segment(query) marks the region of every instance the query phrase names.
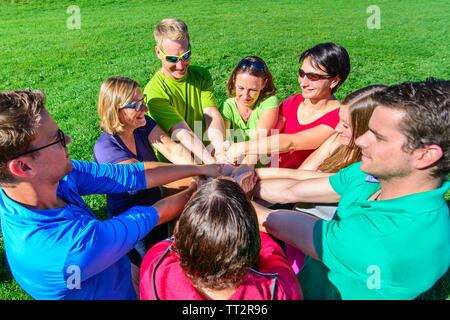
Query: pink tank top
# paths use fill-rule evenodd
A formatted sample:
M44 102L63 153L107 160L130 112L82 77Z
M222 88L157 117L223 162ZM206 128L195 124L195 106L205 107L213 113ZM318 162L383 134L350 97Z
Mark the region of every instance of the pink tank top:
M297 119L297 112L301 103L304 99L300 93L284 100L280 108L280 113L286 120L285 124L279 133L293 134L310 129L322 124L330 127L334 130L339 121L339 107L327 113L318 119L308 124L304 125L300 124ZM281 168L298 168L302 163L315 149L309 150L298 150L280 154L278 160L278 166Z

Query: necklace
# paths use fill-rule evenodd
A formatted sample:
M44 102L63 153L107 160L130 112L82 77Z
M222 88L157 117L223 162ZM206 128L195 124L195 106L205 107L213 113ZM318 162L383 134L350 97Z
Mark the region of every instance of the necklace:
M235 101L236 106L241 117L246 124L251 116L253 110L250 108L243 106L245 107L240 107L240 105L236 102Z

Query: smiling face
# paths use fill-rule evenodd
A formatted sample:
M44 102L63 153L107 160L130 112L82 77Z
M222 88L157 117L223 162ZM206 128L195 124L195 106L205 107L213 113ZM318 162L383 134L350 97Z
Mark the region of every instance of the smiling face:
M350 108L346 105L342 105L340 108L339 112L339 116L340 120L338 124L335 129L335 130L338 134L338 139L341 144L347 146L349 145L352 138L353 130L351 123Z
M161 60L162 64L161 72L166 76L172 79L178 80L183 78L186 74L188 67L190 63L190 58L185 61L180 59L175 63L173 63L166 61L160 51L163 50L163 53L167 56L173 55L180 56L186 53L189 49L189 38L180 41L176 40L172 40L168 38L164 38L162 42L162 49L157 46L155 48L157 56Z
M121 122L124 126L124 131L129 130L134 131L135 129L146 125L145 115L148 110L148 108L144 105L141 110L137 111L133 107L123 108L119 109L119 118ZM143 95L141 90L142 89L138 88L135 95L133 99L129 104L133 104L143 99Z
M246 72L241 72L236 75L235 88L235 100L238 105L242 107L247 107L253 109L257 101L262 90L264 89L266 82L260 77L252 75Z
M413 170L411 153L405 152L404 147L407 140L405 135L400 130L399 125L405 115L402 111L381 106L378 106L374 111L369 123L369 130L361 136L356 139L356 143L362 150L362 163L360 167L363 172L370 174L378 178L387 180L394 177L403 177L409 175Z
M302 94L305 99L327 99L331 98L332 94L332 89L338 84L337 77L333 78L326 78L313 81L306 76L303 77L299 76L298 79L299 84L302 90ZM306 73L312 73L320 75L327 76L326 72L320 69L313 66L312 62L310 57L306 57L302 63L301 70Z

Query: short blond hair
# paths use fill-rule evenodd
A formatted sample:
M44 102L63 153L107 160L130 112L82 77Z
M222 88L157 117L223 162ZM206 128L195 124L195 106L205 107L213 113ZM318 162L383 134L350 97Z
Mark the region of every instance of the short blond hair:
M119 115L119 110L127 104L131 103L137 92L140 87L138 82L130 78L119 76L114 76L104 81L101 86L98 101L98 112L100 119L100 127L105 132L112 135L123 132L123 124L120 120Z
M176 18L168 18L163 20L154 28L154 37L157 45L160 49L164 49L162 43L164 38L169 38L170 40L181 41L187 39L189 43L189 37L188 28L184 21Z

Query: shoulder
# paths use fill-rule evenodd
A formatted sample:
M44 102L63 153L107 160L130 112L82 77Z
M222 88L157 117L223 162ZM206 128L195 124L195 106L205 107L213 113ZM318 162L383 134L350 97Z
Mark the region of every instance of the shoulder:
M193 65L195 66L189 66L188 72L191 76L199 78L206 80L208 80L212 78L210 73L208 69L204 67L197 66Z
M284 100L281 105L281 110L285 113L294 110L296 111L298 108L300 104L304 99L302 95L301 94L297 94L295 95L290 97Z
M235 102L234 97L231 97L222 102L219 107L219 111L222 112L229 112L233 110L236 106Z
M264 100L260 101L260 102L256 108L262 110L260 111L265 111L265 110L277 108L279 105L279 101L276 95L270 95L272 96L267 96Z
M143 93L149 98L157 97L166 93L167 81L168 78L166 77L158 70L152 77L149 81L144 88Z
M130 158L122 144L118 140L115 136L106 133L102 133L102 134L95 144L93 151L94 161L100 163L116 163Z
M337 193L342 195L343 190L349 185L358 184L362 184L371 176L366 173L362 172L360 169L361 162L357 162L341 170L334 175L330 176L329 179L330 183L333 188Z

